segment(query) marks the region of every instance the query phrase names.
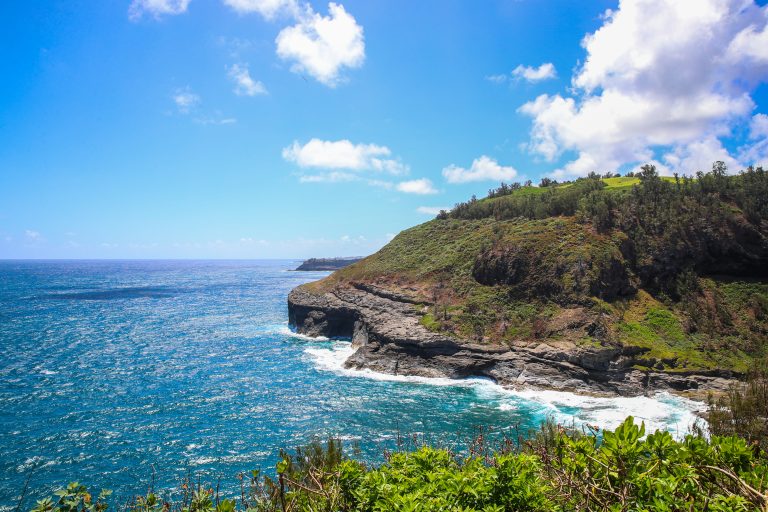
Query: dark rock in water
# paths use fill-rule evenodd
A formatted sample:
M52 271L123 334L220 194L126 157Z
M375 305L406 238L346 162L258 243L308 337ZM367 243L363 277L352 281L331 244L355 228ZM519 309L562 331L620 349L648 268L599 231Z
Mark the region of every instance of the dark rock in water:
M669 373L635 368L638 347L557 345L537 342L515 346L473 343L445 334L428 331L420 322L422 313L409 297L399 297L396 293L369 286L352 286L316 294L303 287L295 288L288 296L289 322L301 333L312 336L350 337L357 350L344 364L349 368L366 369L393 374L451 378L486 377L500 384L512 387L529 387L577 392L633 396L662 390L679 391L725 391L733 381L731 373L722 371ZM582 319L570 320L572 324L588 329L593 327Z
M294 270L301 271L333 271L350 265L362 259L359 257L355 257L351 258L312 258L305 261L298 267Z

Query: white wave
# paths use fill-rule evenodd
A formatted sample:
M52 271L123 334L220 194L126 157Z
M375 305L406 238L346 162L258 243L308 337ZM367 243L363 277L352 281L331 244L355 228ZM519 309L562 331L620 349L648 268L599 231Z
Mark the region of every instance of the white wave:
M438 386L471 387L487 384L495 385L488 379L477 378L461 379L454 379L438 377L431 377L400 375L396 375L379 372L368 369L352 369L344 367L344 363L356 350L349 342L333 341L331 347L310 347L305 349L305 353L311 356L317 369L329 371L342 375L363 377L373 380L384 381L417 383Z
M621 397L594 397L565 392L542 390L508 390L511 394L522 399L537 402L552 408L556 420L570 419L573 423L594 425L607 429L613 429L623 422L627 416L633 416L636 423L644 422L647 434L663 428L680 437L684 436L697 421L704 423L697 414L705 409L705 404L662 392L649 396ZM567 409L577 409L574 414Z
M191 466L209 465L217 461L217 458L213 457L207 457L204 456L200 457L193 458L188 461Z
M523 390L508 389L485 378L456 379L384 374L367 369L360 370L345 368L344 363L356 350L349 342L335 341L330 345L306 347L305 352L312 360L317 369L348 376L361 377L381 381L406 382L436 386L448 386L472 388L484 404L498 402L497 408L501 411L519 412L522 408L533 409L544 417L551 417L558 423L577 426L594 425L604 429L614 429L630 415L634 417L636 422L644 422L647 434L659 429L667 430L679 437L684 436L696 422L705 423L697 414L705 409L705 404L662 392L649 396L623 397L599 397L561 391L527 389Z
M58 372L56 371L50 370L40 365L34 367L34 370L38 372L39 374L49 376L58 374Z
M329 338L323 336L313 337L298 333L292 330L287 324L282 324L266 326L263 332L266 334L274 334L310 341L318 342L329 341Z

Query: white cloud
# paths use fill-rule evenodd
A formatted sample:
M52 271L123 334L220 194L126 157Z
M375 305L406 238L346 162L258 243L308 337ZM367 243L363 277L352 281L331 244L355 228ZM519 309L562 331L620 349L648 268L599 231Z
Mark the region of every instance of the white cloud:
M419 213L430 215L436 215L443 211L448 211L451 209L447 207L436 207L424 206L420 206L415 210Z
M750 125L750 138L754 139L758 139L768 137L768 115L764 114L756 114L752 119Z
M257 13L269 20L271 20L284 13L295 17L299 12L299 6L297 0L224 0L224 4L232 8L240 14Z
M520 111L534 118L529 149L550 161L560 158L564 152L575 152L576 156L556 172L563 175L578 175L593 171L615 170L623 165L652 160L656 152L663 152L666 164L684 172L693 171L683 166L700 164L690 159L699 150L703 156L729 158L718 138L730 134L733 128L747 119L755 105L749 94L757 82L768 77L768 49L760 45L768 24L768 9L743 0L707 0L685 1L649 0L621 0L618 10L606 12L603 27L585 37L582 43L587 53L586 61L571 80L577 97L542 95L521 107Z
M190 91L188 87L184 89L177 89L171 97L176 105L179 112L184 114L188 113L200 103L201 99L198 95Z
M210 113L202 112L198 108L202 101L200 96L191 91L189 87L175 90L171 97L176 106L178 113L185 115L194 115L193 119L195 123L203 125L228 125L237 123L237 118L226 116L217 109Z
M141 19L145 13L155 18L159 18L164 15L177 15L186 12L186 11L191 0L133 0L129 7L128 12L129 19L135 21Z
M396 189L401 192L405 193L423 195L435 194L437 191L433 186L431 180L424 178L419 179L404 181L397 184Z
M496 160L484 155L472 161L470 169L463 168L452 164L441 171L443 175L449 183L464 183L478 181L507 181L511 180L517 175L517 171L511 166L501 166Z
M513 77L525 79L530 82L536 82L557 77L555 66L551 63L544 63L537 67L518 65L511 73Z
M340 4L329 3L329 16L323 16L315 12L307 5L297 24L282 30L276 38L277 53L280 58L293 62L292 71L299 73L307 73L322 83L334 88L342 79L340 75L342 67L353 68L360 67L365 59L365 47L362 27L356 21Z
M712 136L675 147L671 151L664 154L663 159L666 166L662 167L662 174L670 174L675 170L683 170L688 174L692 174L698 171L709 171L714 161L723 161L730 169L736 169L740 167L739 162L731 156L718 139Z
M235 84L234 94L244 96L254 96L267 94L266 88L261 81L255 81L251 76L247 65L235 64L228 68L228 76Z
M768 115L762 114L756 114L752 119L750 123L750 131L749 136L750 142L739 149L739 159L747 165L753 165L768 168Z
M217 113L215 117L199 117L195 119L196 123L204 125L228 125L237 123L237 119L232 117L222 117L220 113Z
M348 140L326 141L314 138L302 146L297 140L290 146L283 149L282 155L285 160L296 163L299 167L306 168L339 169L354 171L367 171L382 172L397 175L408 173L408 167L398 160L391 157L391 150L387 147L374 144L354 144Z
M505 83L513 79L523 79L529 82L536 82L558 77L556 70L552 63L544 63L537 67L519 65L509 74L499 74L486 76L486 79L497 84Z
M326 182L331 183L355 181L359 180L359 176L351 173L334 171L315 175L303 175L298 178L301 183L313 183Z
M509 78L509 76L505 74L499 74L495 75L492 75L486 76L486 80L490 81L497 84L505 83Z

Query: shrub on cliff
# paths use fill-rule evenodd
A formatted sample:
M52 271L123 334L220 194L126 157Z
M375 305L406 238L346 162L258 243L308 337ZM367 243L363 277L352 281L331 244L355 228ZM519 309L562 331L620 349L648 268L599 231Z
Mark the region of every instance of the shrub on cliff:
M768 370L765 365L767 361L763 359L756 364L749 373L746 382L742 384L734 385L727 394L716 398L709 396L709 413L708 420L710 432L716 435L739 436L764 453L768 453Z

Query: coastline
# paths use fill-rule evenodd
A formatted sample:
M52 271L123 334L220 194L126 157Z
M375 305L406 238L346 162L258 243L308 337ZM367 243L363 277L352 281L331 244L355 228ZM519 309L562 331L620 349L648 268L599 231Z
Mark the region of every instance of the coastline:
M389 375L452 379L485 378L503 387L518 391L527 389L561 391L596 397L625 397L648 396L665 391L681 396L700 400L710 392L725 392L736 379L728 372L664 372L634 368L634 352L613 347L559 347L543 343L522 345L514 347L474 343L427 330L420 322L421 315L411 299L366 284L336 289L323 293L312 292L304 286L295 288L288 296L289 324L300 334L312 337L349 338L355 350L346 360L343 367L355 370L368 370Z
M668 430L678 437L684 436L694 424L706 423L702 415L706 408L706 403L665 391L660 391L648 396L624 397L531 388L513 389L496 383L486 378L471 377L458 379L389 374L366 369L346 368L345 361L359 348L351 346L351 342L337 339L313 338L291 331L291 335L312 343L303 350L318 371L332 372L337 375L357 379L421 386L433 386L443 388L471 389L485 406L501 411L534 410L542 418L550 418L562 425L599 427L603 429L614 429L629 415L645 423L649 431Z

